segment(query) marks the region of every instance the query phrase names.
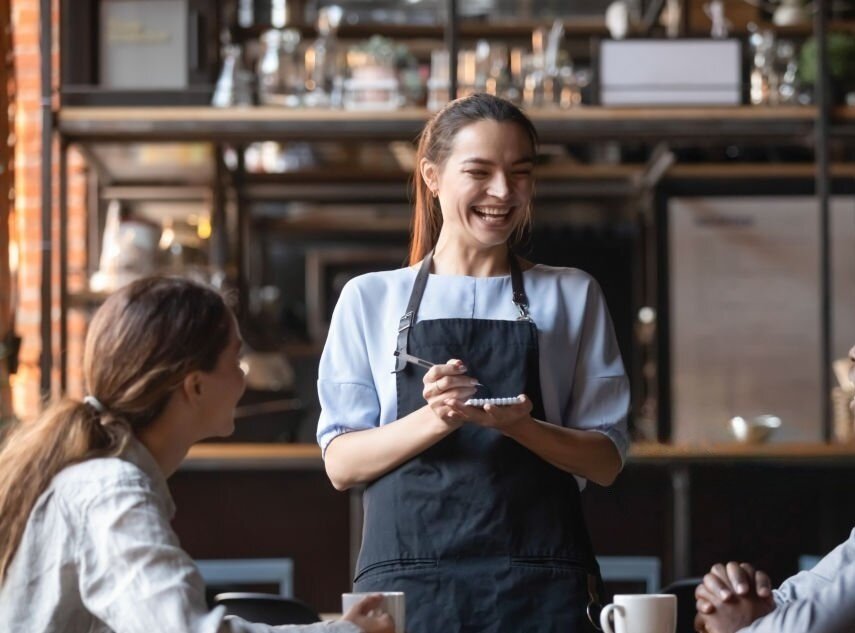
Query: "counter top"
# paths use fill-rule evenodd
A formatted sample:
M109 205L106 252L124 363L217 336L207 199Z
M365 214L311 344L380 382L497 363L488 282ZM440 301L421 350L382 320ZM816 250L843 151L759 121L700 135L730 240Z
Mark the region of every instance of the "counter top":
M855 465L855 444L799 443L757 444L676 445L656 443L636 443L630 448L628 464L656 464L665 465L719 463L780 463L830 465ZM324 470L319 447L312 444L275 444L202 443L192 447L180 470Z

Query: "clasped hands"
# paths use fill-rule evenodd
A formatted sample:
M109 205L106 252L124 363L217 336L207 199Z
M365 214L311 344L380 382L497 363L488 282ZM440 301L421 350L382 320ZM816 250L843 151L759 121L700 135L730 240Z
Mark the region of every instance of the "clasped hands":
M435 365L427 371L423 379L424 386L423 397L436 415L447 425L457 428L465 422L469 422L508 433L516 426L530 420L532 403L524 394L517 404L499 406L490 404L483 407L469 406L462 404L476 393L477 378L466 375L467 369L461 360L451 358L447 363Z
M757 619L766 615L775 608L769 577L765 572L755 570L749 563L730 562L725 565L721 564L714 565L695 591L697 614L695 621L695 630L701 633L733 633L749 625Z

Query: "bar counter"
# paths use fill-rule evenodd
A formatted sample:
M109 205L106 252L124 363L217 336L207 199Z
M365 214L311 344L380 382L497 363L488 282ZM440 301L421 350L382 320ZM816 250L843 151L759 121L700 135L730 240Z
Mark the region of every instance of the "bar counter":
M633 443L627 460L629 464L653 464L668 465L721 462L762 463L766 462L781 463L831 465L838 463L842 465L855 465L855 443L838 444L822 443L717 444L703 445L676 445L660 443ZM277 444L202 443L193 447L181 466L181 470L323 470L323 465L319 448L313 444Z
M796 571L799 555L821 555L846 538L855 524L855 444L796 443L695 445L687 446L638 442L631 447L626 467L612 487L589 484L582 498L595 550L606 556L657 556L662 563L662 582L700 575L714 562L736 558L754 561L779 582ZM361 490L357 487L345 493L335 491L325 474L319 448L313 444L249 444L214 442L195 445L169 483L178 508L174 526L184 547L196 558L231 558L288 557L294 561L296 595L325 612L339 609L340 592L349 590L362 528Z

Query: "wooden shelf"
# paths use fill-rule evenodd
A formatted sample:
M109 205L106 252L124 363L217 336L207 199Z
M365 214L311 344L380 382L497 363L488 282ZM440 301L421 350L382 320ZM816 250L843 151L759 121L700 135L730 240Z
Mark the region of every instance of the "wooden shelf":
M387 183L399 185L408 183L413 173L396 170L379 170L367 168L355 168L351 165L332 164L324 167L283 173L248 174L247 186L282 186L320 184L328 185L330 172L335 172L335 181L356 184ZM798 178L810 179L815 176L816 166L812 163L795 163L741 162L711 162L676 164L666 172L665 179L741 178L785 179ZM607 164L589 164L559 161L538 165L534 171L538 184L551 181L626 181L631 182L643 176L645 166L637 163ZM832 177L855 178L855 163L831 163L830 168Z
M814 178L816 173L816 166L812 163L734 163L714 163L678 164L669 169L665 177L666 180L673 179L762 179L767 180L788 179L802 179L806 180ZM855 163L835 163L830 165L830 173L832 178L855 178Z
M723 463L771 463L798 464L815 463L819 465L855 465L855 444L799 443L764 444L749 445L743 444L724 444L700 446L686 446L655 443L636 443L631 446L628 458L628 464L652 464L667 465ZM317 470L324 469L320 450L315 444L249 444L204 443L193 446L180 468L187 470Z
M270 107L221 108L201 107L178 107L144 108L137 107L65 108L59 112L58 127L69 141L139 141L146 140L169 141L181 140L250 142L259 140L310 139L343 140L348 139L374 139L379 140L415 138L429 116L425 109L403 109L387 112L347 112L329 109L294 109Z
M410 40L419 38L437 40L437 46L441 46L445 31L444 24L410 24L376 23L350 24L343 23L337 32L341 39L366 39L379 33L389 38ZM546 19L541 20L527 19L517 20L508 18L488 21L462 18L459 23L459 36L463 38L530 38L534 29L542 27L550 28L554 20ZM576 37L607 36L608 32L603 17L579 17L563 21L566 37ZM270 27L264 25L238 29L236 35L238 41L257 38ZM291 27L299 30L303 38L312 38L318 36L315 27L310 25L295 25Z
M554 21L550 19L514 19L506 18L483 20L462 18L459 23L459 36L463 38L530 38L533 31L541 27L549 28ZM438 24L415 24L367 23L359 24L342 24L338 32L340 39L366 39L379 33L393 39L418 39L443 40L445 26ZM604 18L598 16L580 16L563 20L565 38L609 37ZM808 38L813 32L813 23L789 26L778 26L768 22L760 22L757 27L762 30L770 30L780 37ZM238 41L257 38L270 26L265 25L246 28L239 28L236 33ZM855 20L829 20L828 25L829 32L855 32ZM315 26L302 24L292 26L300 31L303 38L317 37ZM709 29L692 29L690 37L709 38ZM747 28L741 26L731 30L731 36L744 37L750 33ZM630 30L630 36L644 36L643 32Z
M250 142L258 140L276 140L415 139L431 113L424 109L410 108L386 112L369 112L265 107L225 108L202 107L138 107L64 108L58 114L58 127L70 142L141 141L217 141ZM672 107L650 108L585 106L569 110L528 110L543 142L568 142L598 138L611 139L641 138L654 140L676 138L716 140L727 137L762 139L802 139L812 134L816 111L814 107L787 106L775 107ZM855 107L835 109L834 120L839 123L855 123Z
M212 443L194 444L181 466L183 470L323 470L320 448L316 444L256 443L249 444L231 443Z
M855 444L801 443L744 444L676 445L657 443L636 443L631 446L629 461L633 463L660 463L675 464L679 463L750 462L805 463L855 465Z

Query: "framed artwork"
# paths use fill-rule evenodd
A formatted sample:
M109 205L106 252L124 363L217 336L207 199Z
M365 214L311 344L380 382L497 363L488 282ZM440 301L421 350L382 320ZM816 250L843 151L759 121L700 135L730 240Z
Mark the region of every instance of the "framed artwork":
M314 342L323 343L326 337L334 307L345 284L353 278L366 273L400 268L406 265L407 252L405 248L387 248L379 247L371 248L335 247L306 250L305 260L306 282L306 309L309 335Z

